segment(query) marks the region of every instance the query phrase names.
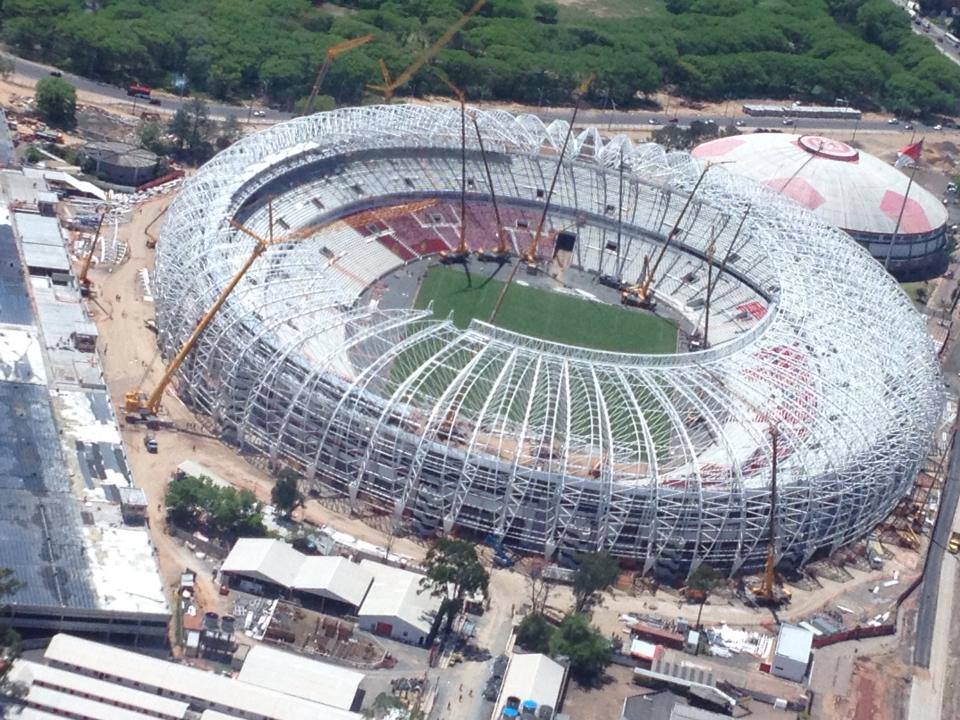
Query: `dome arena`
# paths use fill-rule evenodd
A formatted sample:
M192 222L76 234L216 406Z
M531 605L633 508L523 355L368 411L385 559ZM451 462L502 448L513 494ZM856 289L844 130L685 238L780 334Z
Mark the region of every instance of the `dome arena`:
M815 135L801 135L789 133L755 133L707 141L693 149L692 155L702 161L725 162L728 170L752 179L791 199L810 210L823 221L848 233L901 280L923 279L941 274L947 266L947 210L939 199L916 182L909 184L909 171L905 173L877 157L837 140Z
M154 284L161 349L170 357L255 248L255 242L228 221L275 240L234 290L178 373L177 394L238 449L296 469L308 483L390 515L399 527L421 533L455 532L546 555L602 549L664 579L680 579L703 561L732 573L759 567L765 560L771 514L773 428L777 433L776 546L780 569L792 568L869 532L908 490L930 443L942 404L938 364L923 324L898 286L858 243L789 200L720 166L710 168L690 198L704 166L689 155L587 129L571 137L556 185L536 277L521 269L511 289L531 313L521 328L444 314L421 296L442 252L458 243L461 176L460 114L457 109L408 105L343 109L296 119L246 137L218 155L187 181L166 215L158 246ZM466 241L474 252L495 248L499 221L515 253L527 247L540 217L568 125L558 120L546 126L534 116L475 111L486 155L470 132L466 149ZM680 329L665 351L646 352L630 323L651 313L619 306L619 295L598 280L608 276L634 282L662 251L653 282L659 314ZM584 330L605 332L610 345L569 343L573 313L548 311L559 301L613 314ZM468 267L476 287L513 269L473 260ZM484 156L497 194L493 207Z

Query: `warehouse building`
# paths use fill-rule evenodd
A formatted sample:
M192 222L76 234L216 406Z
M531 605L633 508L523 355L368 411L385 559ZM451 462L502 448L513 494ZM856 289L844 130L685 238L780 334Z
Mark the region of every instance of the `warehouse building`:
M264 686L67 635L61 634L53 637L43 656L43 664L18 659L11 670L11 679L25 684L27 690L26 701L27 709L60 717L77 717L64 712L78 713L80 717L140 720L146 715L173 720L193 718L200 713L214 712L218 718L255 720L361 720L358 713ZM339 668L331 668L328 672L339 673ZM29 718L38 716L27 714L19 717ZM87 704L82 710L78 705L82 702Z
M534 653L514 653L511 657L494 711L494 718L509 717L508 708L519 712L523 718L529 713L544 720L550 720L558 710L567 680L567 667L542 654Z
M235 544L221 567L221 572L230 583L242 588L245 582L259 585L258 591L289 592L302 596L320 597L325 607L328 601L341 606L342 610L353 613L360 607L373 580L373 575L361 566L341 556L312 556L301 553L281 540L262 538L241 538Z
M358 711L364 698L359 686L364 678L364 674L340 666L316 661L302 655L261 644L251 648L245 658L237 679L247 683L344 710Z
M780 630L771 668L772 675L796 682L802 682L807 672L812 652L813 633L806 629L795 625L782 624Z
M84 146L81 155L81 163L85 172L92 173L111 183L130 186L138 186L156 177L160 168L159 158L155 153L131 144L113 141L92 142Z
M421 588L421 582L425 576L411 571L365 560L359 565L373 576L373 582L358 613L358 624L360 628L377 634L420 646L425 644L441 602L440 598L433 596L429 589Z

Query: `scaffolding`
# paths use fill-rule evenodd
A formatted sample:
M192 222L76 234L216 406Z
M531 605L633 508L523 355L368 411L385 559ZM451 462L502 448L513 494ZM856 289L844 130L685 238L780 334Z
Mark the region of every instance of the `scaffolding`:
M646 258L664 253L653 287L659 300L695 328L702 323L710 269L710 348L682 354L633 356L555 344L474 321L463 330L425 310L381 308L364 291L434 251L418 251L397 220L357 227L349 219L372 209L435 199L437 215L457 210L462 169L460 112L453 108L394 105L343 109L293 120L244 138L215 157L183 185L162 226L156 268L158 336L165 355L173 354L251 251L252 241L229 230L228 219L262 233L268 225L268 198L283 232L322 226L290 244L269 247L240 283L178 373L177 394L211 420L226 441L301 472L308 481L392 513L395 521L424 533L473 532L530 552L608 551L667 581L682 578L704 561L731 573L763 567L769 544L772 421L779 429L775 548L780 570L795 568L869 532L907 493L928 450L944 399L933 345L907 298L880 266L852 240L788 201L719 167L707 174L685 214L680 214L703 168L691 156L586 129L569 139L547 221L555 229L578 222L571 266L584 273L636 279ZM540 212L568 127L562 122L474 109L490 170L484 169L476 139L466 138L467 202L476 208L489 203L491 181L502 213ZM498 237L490 220L490 249Z

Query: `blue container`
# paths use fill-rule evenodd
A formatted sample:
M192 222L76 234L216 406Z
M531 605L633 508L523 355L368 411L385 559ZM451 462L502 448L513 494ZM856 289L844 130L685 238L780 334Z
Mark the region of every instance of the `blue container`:
M503 709L502 716L504 718L516 718L519 716L519 712L516 708L506 707Z

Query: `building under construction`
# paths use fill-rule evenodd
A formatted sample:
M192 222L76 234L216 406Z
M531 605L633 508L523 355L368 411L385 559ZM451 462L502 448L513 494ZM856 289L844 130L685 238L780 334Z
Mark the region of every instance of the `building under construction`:
M665 579L682 577L703 561L734 572L764 565L772 520L779 568L794 567L867 533L907 492L930 443L943 401L934 349L909 301L878 263L846 235L769 190L717 167L708 172L691 156L587 129L574 135L561 154L568 125L500 112L475 112L477 133L464 133L456 108L395 105L344 109L296 119L241 139L188 180L163 221L156 264L157 314L162 350L172 357L249 258L255 258L178 371L177 393L240 449L295 468L310 482L391 512L399 525L421 532L468 532L532 552L607 551ZM514 263L528 245L541 213L548 227L522 277L551 267L592 285L642 283L648 305L670 314L695 342L692 350L665 355L620 354L553 343L474 320L464 330L428 309L412 309L416 279L434 258L465 243L474 258L507 242ZM413 284L405 308L380 299L399 284ZM771 514L772 435L777 433L777 503Z

